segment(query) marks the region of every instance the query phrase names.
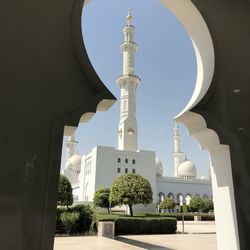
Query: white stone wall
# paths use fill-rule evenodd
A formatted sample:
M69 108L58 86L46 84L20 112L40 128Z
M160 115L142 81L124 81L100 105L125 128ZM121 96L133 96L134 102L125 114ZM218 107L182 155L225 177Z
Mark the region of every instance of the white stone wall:
M91 153L82 157L82 164L80 178L80 188L79 201L85 201L92 202L94 193L98 188L105 187L110 187L115 178L123 174L127 173L131 173L135 172L143 176L148 179L152 187L154 195L154 202L157 202L156 181L155 156L155 152L149 151L145 151L133 152L129 151L117 150L111 147L98 146L92 149ZM91 158L91 171L90 173L88 162Z
M183 202L185 203L185 197L189 195L193 196L198 194L202 197L205 195L210 198L212 197L211 182L208 180L196 179L190 180L185 180L180 178L170 177L156 177L155 156L155 152L142 150L137 152L118 150L112 147L100 146L96 146L89 154L82 156L82 165L80 177L80 182L79 201L92 202L95 191L102 187L110 187L115 178L126 173L137 173L149 180L153 191L153 203L156 204L158 201L158 194L163 193L167 197L168 193L172 193L174 195L174 199L177 200L177 195L181 193L184 198ZM155 210L155 204L152 206Z
M102 187L110 187L112 183L116 176L115 173L115 150L113 147L97 146L96 157L96 175L95 190L96 190Z
M96 177L95 179L96 171L96 157L97 147L96 147L92 149L92 150L89 154L85 155L83 155L81 163L81 171L79 179L80 179L80 188L79 201L87 201L85 202L93 201L93 195L95 191L95 185Z
M185 198L188 194L192 196L198 195L202 197L206 195L208 198L212 198L212 191L211 182L207 180L198 179L190 180L182 180L181 178L169 177L157 177L157 196L160 192L161 193L165 194L165 199L170 192L174 195L174 200L177 201L177 198L178 194L182 194L184 198L183 202L186 203Z
M153 194L153 201L154 203L157 202L157 198L156 181L156 176L155 157L155 152L151 151L147 151L141 150L138 154L138 162L137 173L141 175L147 179L150 183L152 188Z

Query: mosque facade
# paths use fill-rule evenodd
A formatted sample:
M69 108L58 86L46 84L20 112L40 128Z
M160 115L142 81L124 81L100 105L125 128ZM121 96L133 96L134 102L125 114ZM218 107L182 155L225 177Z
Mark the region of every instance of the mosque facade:
M173 133L173 138L174 150L173 154L174 162L174 176L165 176L163 172L163 166L160 160L156 156L155 151L140 150L138 146L138 133L136 115L136 90L140 85L141 81L134 71L134 56L138 45L134 42L135 28L132 24L132 16L130 10L127 17L127 25L123 28L124 41L121 45L121 50L123 54L123 73L116 81L121 91L120 106L120 119L118 129L118 148L103 146L96 146L89 153L82 155L77 154L77 142L73 134L66 143L66 164L62 173L69 179L72 185L74 198L75 202L93 202L93 197L96 190L102 187L110 187L115 178L126 173L137 173L149 180L153 191L153 203L146 210L154 211L157 207L158 203L167 197L174 199L178 205L188 204L192 196L196 196L212 198L211 179L203 177L198 178L195 165L189 160L181 150L180 136L179 131L178 124L174 122Z

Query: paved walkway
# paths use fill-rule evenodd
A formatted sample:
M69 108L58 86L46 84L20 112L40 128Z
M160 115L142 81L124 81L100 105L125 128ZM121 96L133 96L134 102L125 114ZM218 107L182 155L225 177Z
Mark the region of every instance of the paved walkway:
M216 233L215 228L215 222L211 221L201 221L197 222L191 221L188 221L184 222L184 233L199 234L214 234ZM180 221L178 221L177 226L177 233L182 233L182 222Z
M177 234L173 235L129 235L116 237L115 239L111 239L103 237L94 236L72 237L56 237L54 250L97 250L101 249L106 250L132 250L137 249L160 250L216 250L216 240L215 227L214 223L208 222L201 222L197 223L191 222L185 222L185 226L184 228L185 234L180 234L182 227L180 222L178 222Z

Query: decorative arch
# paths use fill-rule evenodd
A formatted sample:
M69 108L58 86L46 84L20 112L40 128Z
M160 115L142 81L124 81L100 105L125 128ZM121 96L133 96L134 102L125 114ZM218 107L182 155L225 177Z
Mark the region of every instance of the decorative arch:
M185 200L186 205L189 205L190 201L192 197L192 195L188 193L187 195L186 193Z
M161 191L158 195L158 203L159 203L165 199L165 194L162 192Z
M171 192L170 191L167 195L167 198L175 199L174 194Z
M199 114L189 111L183 112L175 118L176 121L183 123L188 130L189 135L195 138L199 142L201 150L206 150L209 152L210 160L211 174L214 208L216 219L218 249L227 250L229 246L229 243L224 241L225 236L229 234L231 239L230 243L233 249L240 249L239 245L238 224L236 214L235 199L232 175L231 157L230 156L229 146L220 144L220 141L217 133L213 130L208 128L205 119ZM224 210L220 205L223 200L223 205L229 208L227 215ZM227 188L223 188L226 184Z
M203 99L211 84L214 72L215 61L214 48L211 36L206 23L196 6L198 6L205 14L204 16L209 20L209 24L215 26L217 20L213 20L212 12L214 13L212 6L216 7L216 1L210 1L206 2L186 0L182 1L178 0L159 0L163 5L174 13L187 31L193 43L195 51L197 63L197 77L196 86L192 97L187 105L179 115L175 117L175 120L184 124L189 131L189 134L197 139L201 145L201 149L205 149L209 151L212 171L211 175L213 190L213 197L215 206L217 234L218 249L225 250L230 248L239 249L238 223L237 224L233 182L232 178L230 153L228 145L221 145L218 135L214 130L207 128L206 121L202 116L190 111L196 107ZM222 199L225 206L230 208L229 212L226 216L223 209L220 205ZM228 11L233 5L227 5L224 11ZM229 236L231 240L229 244L224 238ZM222 188L225 184L229 187L226 189ZM206 6L210 7L206 12ZM225 5L226 0L222 2ZM86 0L85 3L90 1ZM246 16L247 11L245 11Z
M178 193L176 197L177 204L179 205L183 205L184 203L184 197L182 193Z

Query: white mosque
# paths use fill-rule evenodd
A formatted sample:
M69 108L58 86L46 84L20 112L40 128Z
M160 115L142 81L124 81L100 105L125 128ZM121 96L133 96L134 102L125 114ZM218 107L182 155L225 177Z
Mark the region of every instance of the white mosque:
M115 178L126 173L138 173L150 181L153 192L153 203L149 208L152 212L160 201L167 197L173 198L179 205L188 204L192 196L208 197L212 198L212 191L210 178L197 178L196 166L186 158L185 154L181 152L180 143L180 137L178 125L174 122L173 134L174 150L173 154L174 162L174 176L164 176L162 163L156 156L154 151L139 150L137 142L138 134L136 115L136 91L141 81L139 77L135 75L134 68L134 55L137 49L137 45L134 41L135 28L132 24L132 20L131 11L129 10L127 18L127 25L123 28L124 41L121 45L121 50L123 54L123 74L117 78L117 84L121 90L120 109L120 120L118 130L118 149L106 146L96 146L88 153L82 156L77 153L77 142L73 134L66 143L66 164L63 173L70 181L72 185L74 198L75 202L92 202L95 191L101 187L110 187Z

